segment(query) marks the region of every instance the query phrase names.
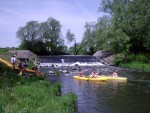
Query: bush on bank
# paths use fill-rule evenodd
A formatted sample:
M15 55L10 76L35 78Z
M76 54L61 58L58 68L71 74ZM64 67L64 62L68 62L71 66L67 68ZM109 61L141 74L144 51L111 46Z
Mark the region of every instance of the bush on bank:
M136 69L144 71L150 71L150 55L148 54L140 54L134 55L136 54L131 54L126 56L122 54L118 54L120 55L117 55L113 62L113 64L118 66L132 69Z
M61 85L58 83L50 83L42 76L26 77L18 76L17 73L14 72L10 70L8 71L6 68L8 67L4 67L0 64L0 68L3 67L3 69L1 69L0 74L0 100L0 113L17 113L21 112L28 113L54 113L74 113L76 109L76 98L75 94L71 93L61 96Z

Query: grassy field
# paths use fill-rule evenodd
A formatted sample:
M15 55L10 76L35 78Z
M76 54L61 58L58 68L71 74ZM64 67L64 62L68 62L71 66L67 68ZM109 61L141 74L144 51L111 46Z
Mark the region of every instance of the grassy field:
M10 49L4 48L0 48L0 54L2 54L8 51Z
M45 76L35 76L31 77L19 76L14 72L10 70L9 70L1 64L0 65L0 98L0 113L72 113L76 112L76 102L77 98L75 94L71 93L61 96L61 85L58 83L50 83L43 77Z

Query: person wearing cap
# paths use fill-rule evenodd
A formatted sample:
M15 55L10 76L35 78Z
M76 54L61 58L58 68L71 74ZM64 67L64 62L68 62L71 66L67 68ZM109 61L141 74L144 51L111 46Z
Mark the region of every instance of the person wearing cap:
M14 70L15 69L15 65L17 58L16 60L16 55L13 55L11 58L11 62L13 66Z

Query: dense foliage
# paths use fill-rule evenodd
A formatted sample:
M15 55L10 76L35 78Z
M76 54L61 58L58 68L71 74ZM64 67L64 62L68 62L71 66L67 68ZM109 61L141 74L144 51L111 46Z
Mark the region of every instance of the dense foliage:
M88 22L88 27L86 27L86 29L85 33L89 33L89 35L85 35L86 41L87 39L88 44L87 44L89 48L94 48L94 52L95 51L103 49L106 50L110 50L116 53L120 53L129 54L150 53L150 20L149 22L150 14L150 8L149 1L147 0L102 0L102 2L98 10L106 13L108 14L104 16L99 18L97 22L95 23L94 28Z

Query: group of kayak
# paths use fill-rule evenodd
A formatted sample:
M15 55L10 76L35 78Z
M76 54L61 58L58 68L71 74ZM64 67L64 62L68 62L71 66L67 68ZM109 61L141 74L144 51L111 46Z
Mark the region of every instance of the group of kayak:
M74 76L72 77L76 79L87 80L127 80L127 78L125 77L119 77L116 71L114 70L112 74L109 76L102 75L101 73L96 73L98 72L92 71L92 72L89 76L85 76L81 70L82 69L79 69L76 76Z
M96 71L92 71L92 73L88 76L91 78L98 78L100 75L101 77L101 73L97 73ZM77 75L77 76L82 77L84 77L85 76L81 70L82 69L79 69ZM111 76L112 77L118 77L118 75L116 71L114 70Z

